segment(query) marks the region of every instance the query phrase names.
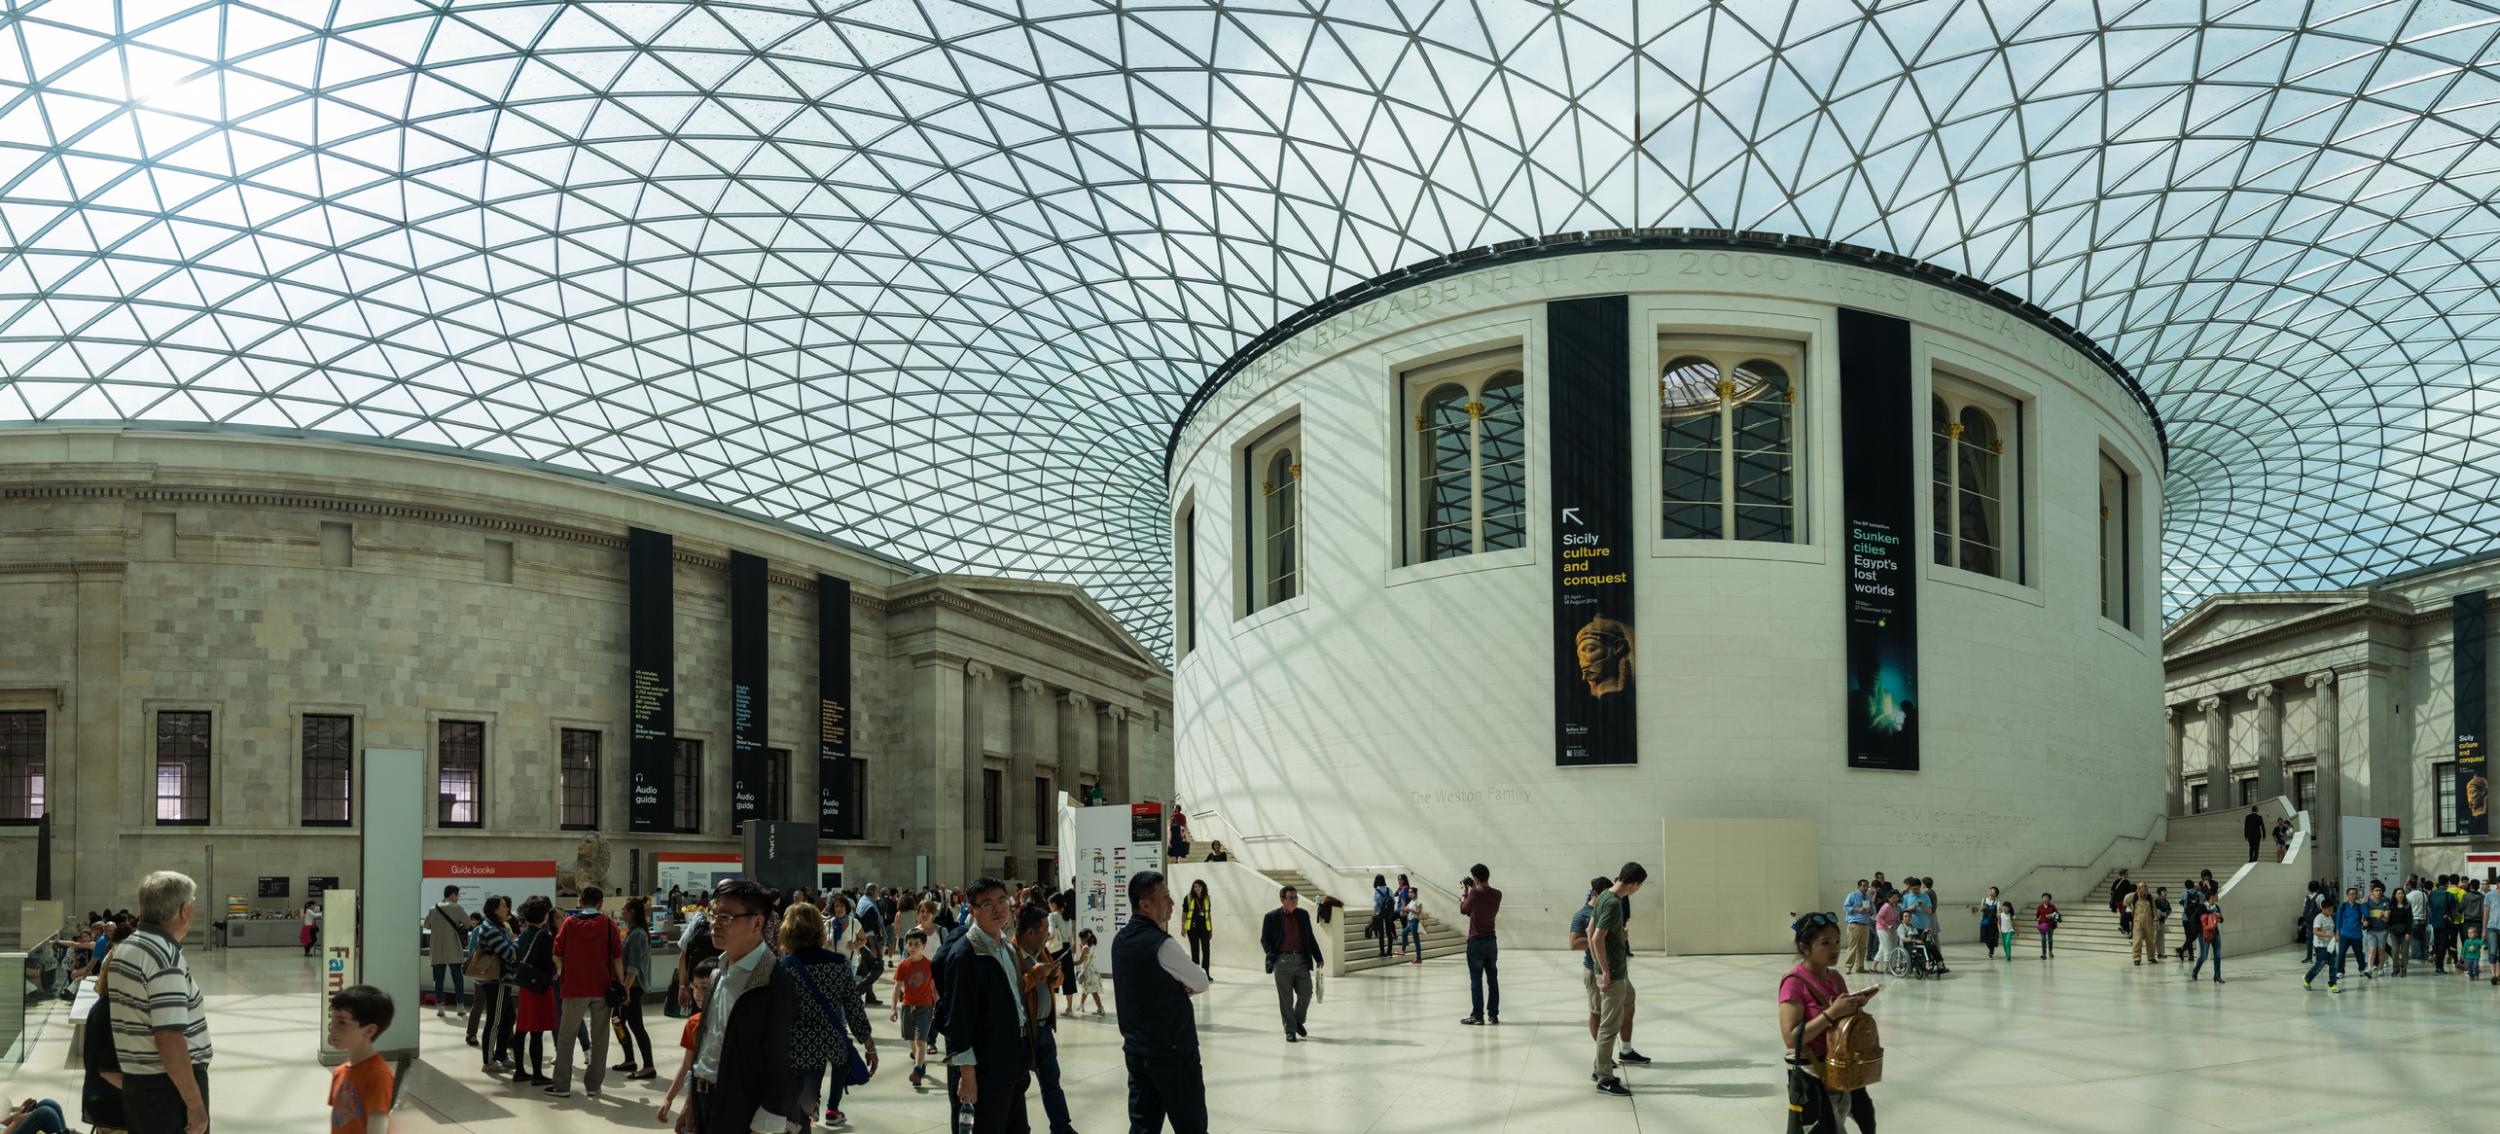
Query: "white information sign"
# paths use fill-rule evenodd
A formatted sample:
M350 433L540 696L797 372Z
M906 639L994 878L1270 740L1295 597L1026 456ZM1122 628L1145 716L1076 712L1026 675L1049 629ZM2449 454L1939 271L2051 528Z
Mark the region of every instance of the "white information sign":
M1153 802L1085 808L1069 807L1067 794L1059 794L1062 856L1059 868L1076 895L1076 928L1095 932L1096 954L1104 972L1111 972L1110 948L1114 937L1132 915L1128 897L1129 880L1139 873L1164 869L1163 804Z
M2342 859L2339 865L2343 887L2357 888L2366 898L2371 880L2378 880L2392 888L2402 879L2402 820L2391 817L2363 817L2346 815L2340 818Z

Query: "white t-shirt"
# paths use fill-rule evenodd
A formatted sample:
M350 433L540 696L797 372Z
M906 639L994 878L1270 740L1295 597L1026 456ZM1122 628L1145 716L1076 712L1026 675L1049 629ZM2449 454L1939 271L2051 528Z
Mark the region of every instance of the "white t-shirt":
M2406 898L2415 924L2417 928L2427 924L2428 914L2428 896L2426 891L2417 888L2408 892Z
M2323 908L2312 920L2312 937L2319 941L2333 941L2336 937L2335 923L2332 914Z

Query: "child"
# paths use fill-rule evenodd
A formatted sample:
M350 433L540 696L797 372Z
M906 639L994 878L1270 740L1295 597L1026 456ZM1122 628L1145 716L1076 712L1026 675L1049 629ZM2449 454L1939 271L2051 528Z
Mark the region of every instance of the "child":
M2009 900L2001 904L1998 922L2004 959L2010 963L2015 933L2015 907Z
M2481 927L2468 925L2464 930L2465 936L2459 947L2460 951L2460 958L2465 976L2469 981L2480 977L2482 949Z
M1084 993L1079 1002L1081 1006L1084 998L1091 998L1096 1016L1105 1014L1100 992L1101 978L1099 963L1095 955L1098 940L1091 929L1079 932L1080 945L1076 959L1080 985Z
M904 936L907 958L895 968L893 983L896 990L896 1002L890 1007L889 1020L902 1019L902 1035L909 1041L913 1066L909 1082L916 1089L923 1087L927 1051L933 1036L936 995L928 952L928 934L915 928Z
M699 1040L704 1009L719 967L718 959L706 959L696 966L690 992L695 1010L687 1019L681 1035L681 1047L686 1053L657 1114L658 1121L663 1125L669 1125L681 1134L687 1131L694 1117L691 1103L672 1125L672 1106L686 1083L695 1048Z
M347 1061L334 1069L329 1093L330 1127L333 1134L384 1134L393 1100L393 1077L389 1065L376 1053L374 1045L380 1033L388 1028L394 1016L394 1004L388 993L369 985L356 985L332 995L326 1038L329 1045L346 1053Z

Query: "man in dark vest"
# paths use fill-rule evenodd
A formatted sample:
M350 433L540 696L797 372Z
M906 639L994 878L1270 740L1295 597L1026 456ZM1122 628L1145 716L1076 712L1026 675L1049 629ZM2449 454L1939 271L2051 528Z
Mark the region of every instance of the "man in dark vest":
M1208 1116L1191 997L1207 990L1209 975L1191 960L1184 945L1165 931L1174 906L1164 874L1151 870L1134 875L1129 886L1133 916L1114 938L1111 953L1117 1012L1129 1078L1130 1134L1152 1134L1163 1129L1167 1116L1174 1134L1207 1134Z
M2259 846L2266 833L2266 828L2257 806L2252 806L2243 822L2244 836L2248 846L2249 857L2247 861L2254 862L2258 860Z

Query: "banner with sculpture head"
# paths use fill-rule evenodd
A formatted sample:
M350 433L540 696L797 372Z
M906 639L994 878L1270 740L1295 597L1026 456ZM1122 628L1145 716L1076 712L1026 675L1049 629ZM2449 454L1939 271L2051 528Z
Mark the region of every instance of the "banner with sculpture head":
M1630 421L1622 411L1624 379L1629 372L1628 299L1617 294L1549 303L1549 465L1556 548L1553 599L1555 645L1556 765L1570 766L1636 763L1638 753L1635 684L1637 656L1633 599L1635 550Z

